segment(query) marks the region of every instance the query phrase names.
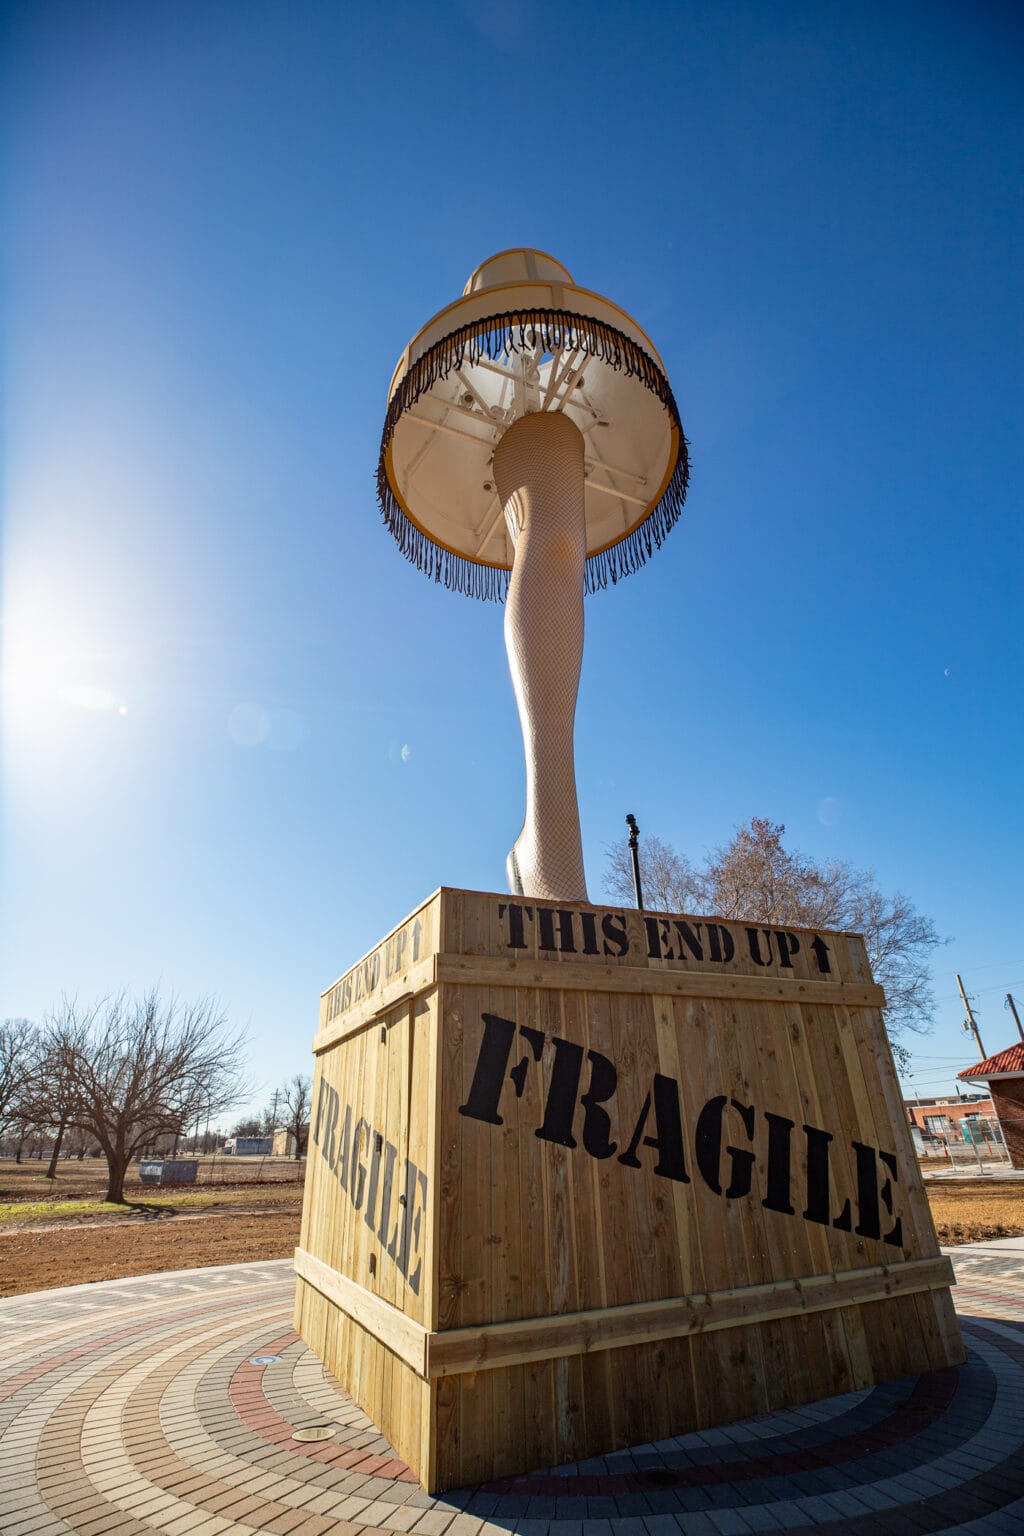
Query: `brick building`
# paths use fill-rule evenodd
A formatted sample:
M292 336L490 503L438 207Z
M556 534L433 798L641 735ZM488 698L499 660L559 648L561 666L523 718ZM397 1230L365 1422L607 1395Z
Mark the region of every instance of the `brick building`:
M930 1142L962 1141L967 1144L974 1144L976 1127L983 1128L983 1123L992 1119L995 1114L992 1098L982 1093L949 1097L935 1097L919 1096L904 1101L911 1126L921 1132L925 1147Z
M957 1074L958 1079L973 1084L987 1082L1013 1168L1024 1168L1024 1041L1013 1045Z

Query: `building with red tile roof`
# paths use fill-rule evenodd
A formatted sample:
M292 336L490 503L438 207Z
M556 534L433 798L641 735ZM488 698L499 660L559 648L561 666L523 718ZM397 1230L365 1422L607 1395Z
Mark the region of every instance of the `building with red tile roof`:
M1024 1168L1024 1041L1018 1042L958 1073L958 1079L970 1083L987 1082L1013 1168Z

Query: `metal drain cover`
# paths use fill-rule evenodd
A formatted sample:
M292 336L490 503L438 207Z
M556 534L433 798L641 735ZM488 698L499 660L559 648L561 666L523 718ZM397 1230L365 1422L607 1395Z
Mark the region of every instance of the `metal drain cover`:
M266 1365L280 1362L281 1356L268 1354L266 1355L258 1355L250 1358L249 1363L257 1365Z
M644 1469L637 1474L636 1479L641 1485L653 1488L665 1489L677 1487L684 1481L680 1471L664 1467Z
M323 1423L302 1428L295 1431L292 1436L293 1440L303 1442L321 1441L333 1437L337 1428L336 1424Z

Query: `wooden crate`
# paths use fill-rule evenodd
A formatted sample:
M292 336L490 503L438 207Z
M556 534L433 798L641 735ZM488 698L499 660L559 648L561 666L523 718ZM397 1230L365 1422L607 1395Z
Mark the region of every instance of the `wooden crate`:
M443 888L322 996L301 1244L296 1256L296 1329L431 1491L550 1465L960 1362L964 1353L950 1298L951 1266L939 1253L861 937L520 900Z

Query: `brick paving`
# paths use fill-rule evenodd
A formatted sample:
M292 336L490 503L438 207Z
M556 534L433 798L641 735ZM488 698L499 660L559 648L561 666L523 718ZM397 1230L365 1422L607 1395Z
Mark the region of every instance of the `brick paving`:
M408 1532L415 1536L734 1536L783 1531L792 1536L915 1536L956 1531L968 1536L1024 1536L1024 1239L950 1250L960 1280L955 1295L968 1349L966 1365L573 1464L429 1497L367 1418L328 1376L290 1328L293 1282L288 1260L191 1271L51 1291L0 1301L0 1533L10 1536L210 1536L258 1532L287 1536L359 1536L363 1531ZM328 1439L295 1440L296 1432L327 1425Z

